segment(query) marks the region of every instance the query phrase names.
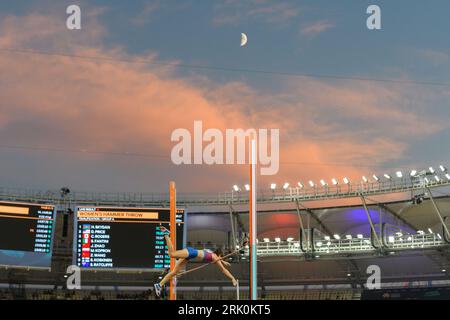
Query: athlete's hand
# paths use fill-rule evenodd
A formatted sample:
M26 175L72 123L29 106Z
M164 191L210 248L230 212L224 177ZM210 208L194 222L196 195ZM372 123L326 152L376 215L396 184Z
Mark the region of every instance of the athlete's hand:
M225 266L229 267L232 265L230 263L226 261L222 261L222 262Z
M237 285L237 281L238 280L234 279L232 281L234 287L238 286Z

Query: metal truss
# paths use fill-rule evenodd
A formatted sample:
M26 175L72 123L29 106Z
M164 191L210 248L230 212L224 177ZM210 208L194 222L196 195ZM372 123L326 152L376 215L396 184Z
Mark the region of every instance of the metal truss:
M432 234L421 234L402 236L388 236L383 249L373 247L371 238L360 238L346 239L314 240L313 246L309 247L299 241L286 241L274 242L276 241L258 243L257 251L258 257L302 256L311 256L315 258L337 256L345 254L345 256L366 254L372 256L383 251L388 252L434 249L445 248L450 249L450 244L434 233Z

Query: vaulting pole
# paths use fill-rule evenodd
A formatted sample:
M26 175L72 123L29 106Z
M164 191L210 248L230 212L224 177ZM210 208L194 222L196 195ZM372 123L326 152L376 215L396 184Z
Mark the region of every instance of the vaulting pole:
M170 228L171 239L174 250L176 250L176 195L176 191L175 182L171 181L169 184L170 204ZM176 300L176 277L173 277L170 282L170 294L169 296L170 300ZM176 259L170 259L170 271L173 271L175 267Z
M250 300L257 300L257 247L256 240L257 230L256 207L256 142L255 135L250 136L250 157L249 180L249 184L250 188L249 193L249 235L250 269Z

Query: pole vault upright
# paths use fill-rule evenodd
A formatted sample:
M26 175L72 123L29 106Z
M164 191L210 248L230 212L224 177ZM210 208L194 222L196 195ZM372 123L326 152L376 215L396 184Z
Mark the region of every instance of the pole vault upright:
M170 227L171 239L174 250L176 250L176 193L176 189L175 182L171 181L169 184L170 209ZM173 277L170 282L170 291L169 300L176 300L176 277ZM176 259L170 258L170 271L174 270L176 262Z
M257 162L256 157L256 142L255 133L250 136L250 147L249 154L250 152L249 179L249 184L250 188L249 193L249 242L250 264L250 300L257 300L257 246L256 242L257 230L256 207L257 198L256 197L256 166Z

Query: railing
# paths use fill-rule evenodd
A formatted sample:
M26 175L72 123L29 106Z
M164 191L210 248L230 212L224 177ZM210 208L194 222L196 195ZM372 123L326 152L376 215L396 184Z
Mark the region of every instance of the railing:
M433 188L450 186L450 180L443 176L439 181L433 179L428 181L417 178L407 178L385 181L318 187L298 188L288 188L284 190L257 190L257 200L259 204L270 203L284 203L296 201L308 201L357 197L361 194L368 196L412 191L427 188ZM71 192L63 197L59 191L51 190L47 191L6 188L0 188L0 200L47 203L56 204L63 200L80 205L107 206L160 206L165 207L169 206L169 194L129 193L107 193ZM177 198L178 207L205 206L222 206L230 204L243 205L248 204L248 192L244 191L236 192L232 191L214 194L208 193L178 193Z

